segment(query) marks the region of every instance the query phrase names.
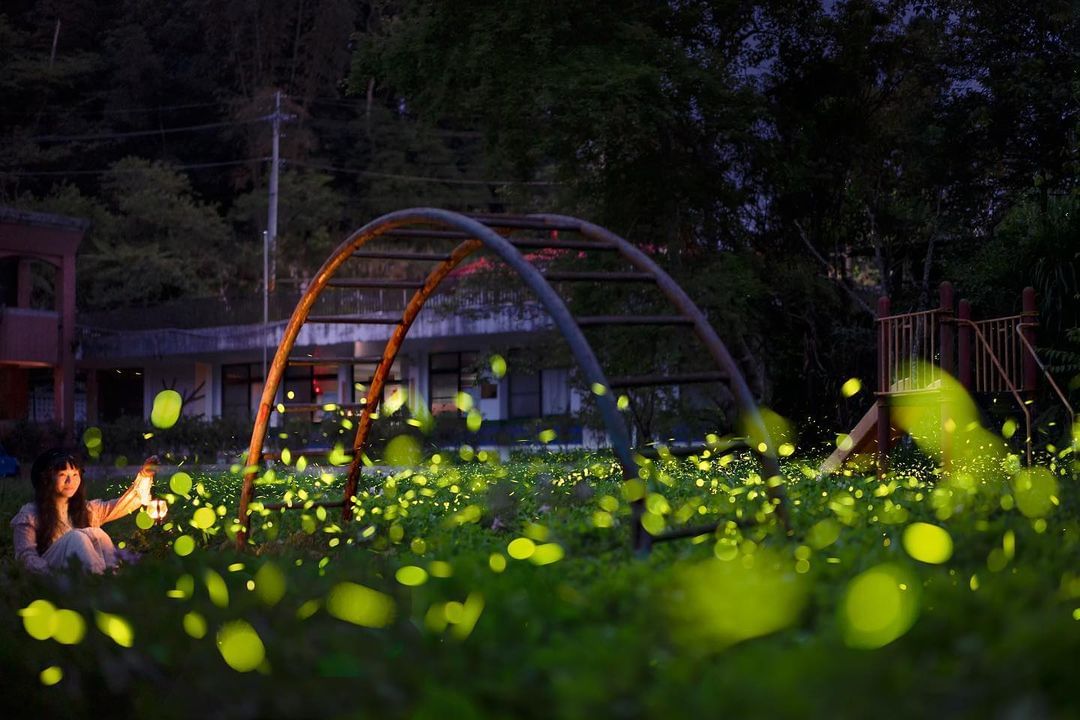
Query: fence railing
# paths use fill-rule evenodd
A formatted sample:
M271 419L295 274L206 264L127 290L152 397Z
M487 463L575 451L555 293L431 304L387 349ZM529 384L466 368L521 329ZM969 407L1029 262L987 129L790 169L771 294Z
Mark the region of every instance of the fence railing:
M263 322L263 299L260 294L242 296L198 298L177 301L146 308L132 308L79 314L77 322L82 327L110 330L148 330L168 328L189 329L236 325L254 325ZM311 313L315 315L391 315L402 313L411 297L411 290L338 288L327 289L321 295ZM425 309L436 312L481 311L489 307L493 309L510 304L520 305L532 302L531 294L520 288L459 288L431 296ZM280 288L268 297L269 322L288 320L302 295L299 288Z

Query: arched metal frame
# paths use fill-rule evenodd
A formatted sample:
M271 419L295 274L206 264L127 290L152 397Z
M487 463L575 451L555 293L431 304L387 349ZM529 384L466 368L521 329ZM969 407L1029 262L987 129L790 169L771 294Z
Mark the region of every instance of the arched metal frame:
M508 239L491 228L499 227L498 216L475 218L435 208L412 208L383 215L349 236L316 273L291 317L267 375L249 447L239 509L242 528L237 538L238 547L246 544L250 529L250 509L269 420L290 354L314 304L339 268L358 250L372 240L409 224L460 232L466 239L432 270L410 300L383 353L369 387L354 440L343 502L343 518L349 520L362 465L362 453L389 371L412 324L426 302L453 269L481 247L492 251L507 264L536 296L568 344L588 386L608 388L608 382L596 356L565 303L541 273ZM769 496L781 521L787 525L782 485L772 480L780 475L774 446L743 376L732 357L701 311L669 275L631 243L599 226L572 217L540 214L528 216L539 228L573 230L594 241L612 246L635 267L654 276L661 291L691 324L719 367L725 371L741 414L764 438L767 450L760 454ZM626 425L610 391L594 396L625 479L638 478L639 472ZM633 504L633 547L647 552L653 540L639 523L645 506L641 499ZM713 528L693 528L668 534L669 538L700 534Z

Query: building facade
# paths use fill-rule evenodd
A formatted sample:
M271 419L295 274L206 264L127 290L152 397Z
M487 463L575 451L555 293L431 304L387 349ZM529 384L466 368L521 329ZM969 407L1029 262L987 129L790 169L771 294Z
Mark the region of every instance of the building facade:
M87 221L50 214L0 208L0 424L9 424L25 419L56 422L71 437L77 422L85 417L85 407L76 403L76 397L85 398L85 391L79 392L76 386L76 337L75 258L77 250L89 225Z

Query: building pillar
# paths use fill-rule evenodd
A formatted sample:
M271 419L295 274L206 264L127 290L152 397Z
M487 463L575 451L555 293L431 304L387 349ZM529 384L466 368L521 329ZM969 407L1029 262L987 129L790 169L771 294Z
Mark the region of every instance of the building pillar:
M63 429L65 442L73 445L75 428L74 411L75 363L74 358L75 330L75 256L73 252L64 254L58 268L56 287L57 305L56 309L60 315L58 329L58 354L56 367L54 371L54 389L55 419Z
M31 307L32 285L31 259L23 257L18 259L17 282L17 300L16 307L25 309Z
M877 412L877 432L876 461L878 478L883 478L888 470L888 453L890 449L891 439L890 387L892 382L891 371L893 367L888 317L891 313L891 301L887 295L878 299L877 311L878 319L878 373Z

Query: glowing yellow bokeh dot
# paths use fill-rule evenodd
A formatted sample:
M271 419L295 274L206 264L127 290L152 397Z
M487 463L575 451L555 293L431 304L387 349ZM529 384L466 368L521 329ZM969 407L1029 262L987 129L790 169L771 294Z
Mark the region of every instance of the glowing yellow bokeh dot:
M490 367L495 378L502 378L507 373L507 364L505 359L501 355L495 354L490 358Z
M343 582L333 587L326 599L326 612L336 618L356 625L375 628L383 627L390 623L394 616L395 606L392 599L385 594L355 583Z
M114 642L122 647L131 647L134 643L134 632L132 626L127 620L120 616L98 611L96 614L96 624L98 628L102 633L111 638Z
M217 515L212 508L204 506L199 508L193 513L192 522L195 527L199 529L206 530L213 526L217 519Z
M560 561L564 556L564 550L558 543L544 543L536 546L534 552L530 555L529 560L534 564L540 566L551 564Z
M169 483L169 487L173 493L187 497L189 494L193 484L191 476L187 472L180 471L171 476Z
M274 563L268 561L262 565L256 573L254 579L256 590L256 594L265 605L272 606L279 602L286 592L286 577L282 570Z
M1011 439L1018 428L1018 424L1013 419L1008 419L1003 423L1002 430L1002 436L1006 439Z
M841 605L841 620L845 643L851 647L869 649L878 648L890 643L904 634L914 622L918 611L918 582L909 572L894 564L883 564L863 572L852 580L847 589Z
M136 526L142 530L147 530L154 526L154 519L144 510L140 510L136 516Z
M175 540L173 544L173 550L178 556L183 557L190 555L194 550L195 546L195 542L193 538L187 535L182 535Z
M930 564L941 564L949 560L952 555L953 543L950 534L941 527L928 523L916 522L906 527L902 536L902 542L904 549L913 559Z
M248 672L259 667L265 659L265 647L259 635L251 625L243 620L234 620L223 625L217 635L217 644L219 651L226 663L233 669L239 672Z
M57 666L51 666L42 670L39 676L40 681L42 685L49 686L55 685L61 681L63 677L63 672L61 668Z
M384 459L387 464L393 466L414 466L420 463L421 457L421 449L418 441L410 435L398 435L389 441L384 452Z
M482 416L475 408L468 411L466 419L466 426L470 432L477 432L481 427L483 420Z
M102 443L102 431L96 427L88 427L84 432L82 436L82 441L89 451L100 450Z
M845 381L841 387L841 393L843 397L849 398L859 393L862 387L862 383L860 379L856 378L851 378Z
M500 553L492 553L489 557L489 566L492 571L496 573L502 573L507 568L507 562L505 557Z
M151 422L156 428L163 429L171 428L178 421L182 409L183 401L179 393L174 390L166 390L159 392L155 397L151 413Z
M204 617L198 612L192 611L184 615L182 621L182 625L185 632L191 637L195 639L201 639L207 634L207 623Z
M56 621L56 608L49 600L39 599L32 602L18 613L23 617L24 628L28 635L37 640L46 640L52 637Z
M450 578L453 574L453 569L450 563L444 561L436 560L429 563L428 570L432 577L441 578Z
M428 574L422 567L411 566L404 566L398 569L395 574L395 579L401 584L410 587L415 587L424 584L428 578Z
M536 547L535 543L529 538L517 538L509 543L507 547L507 554L512 558L518 560L525 560L532 556L535 551Z
M1049 514L1053 507L1058 493L1058 483L1052 472L1041 465L1023 469L1013 478L1013 486L1016 506L1022 514L1029 518L1040 518Z
M86 629L86 624L83 618L77 611L62 609L55 612L54 625L52 635L53 639L62 644L69 645L74 645L79 643L85 635Z

